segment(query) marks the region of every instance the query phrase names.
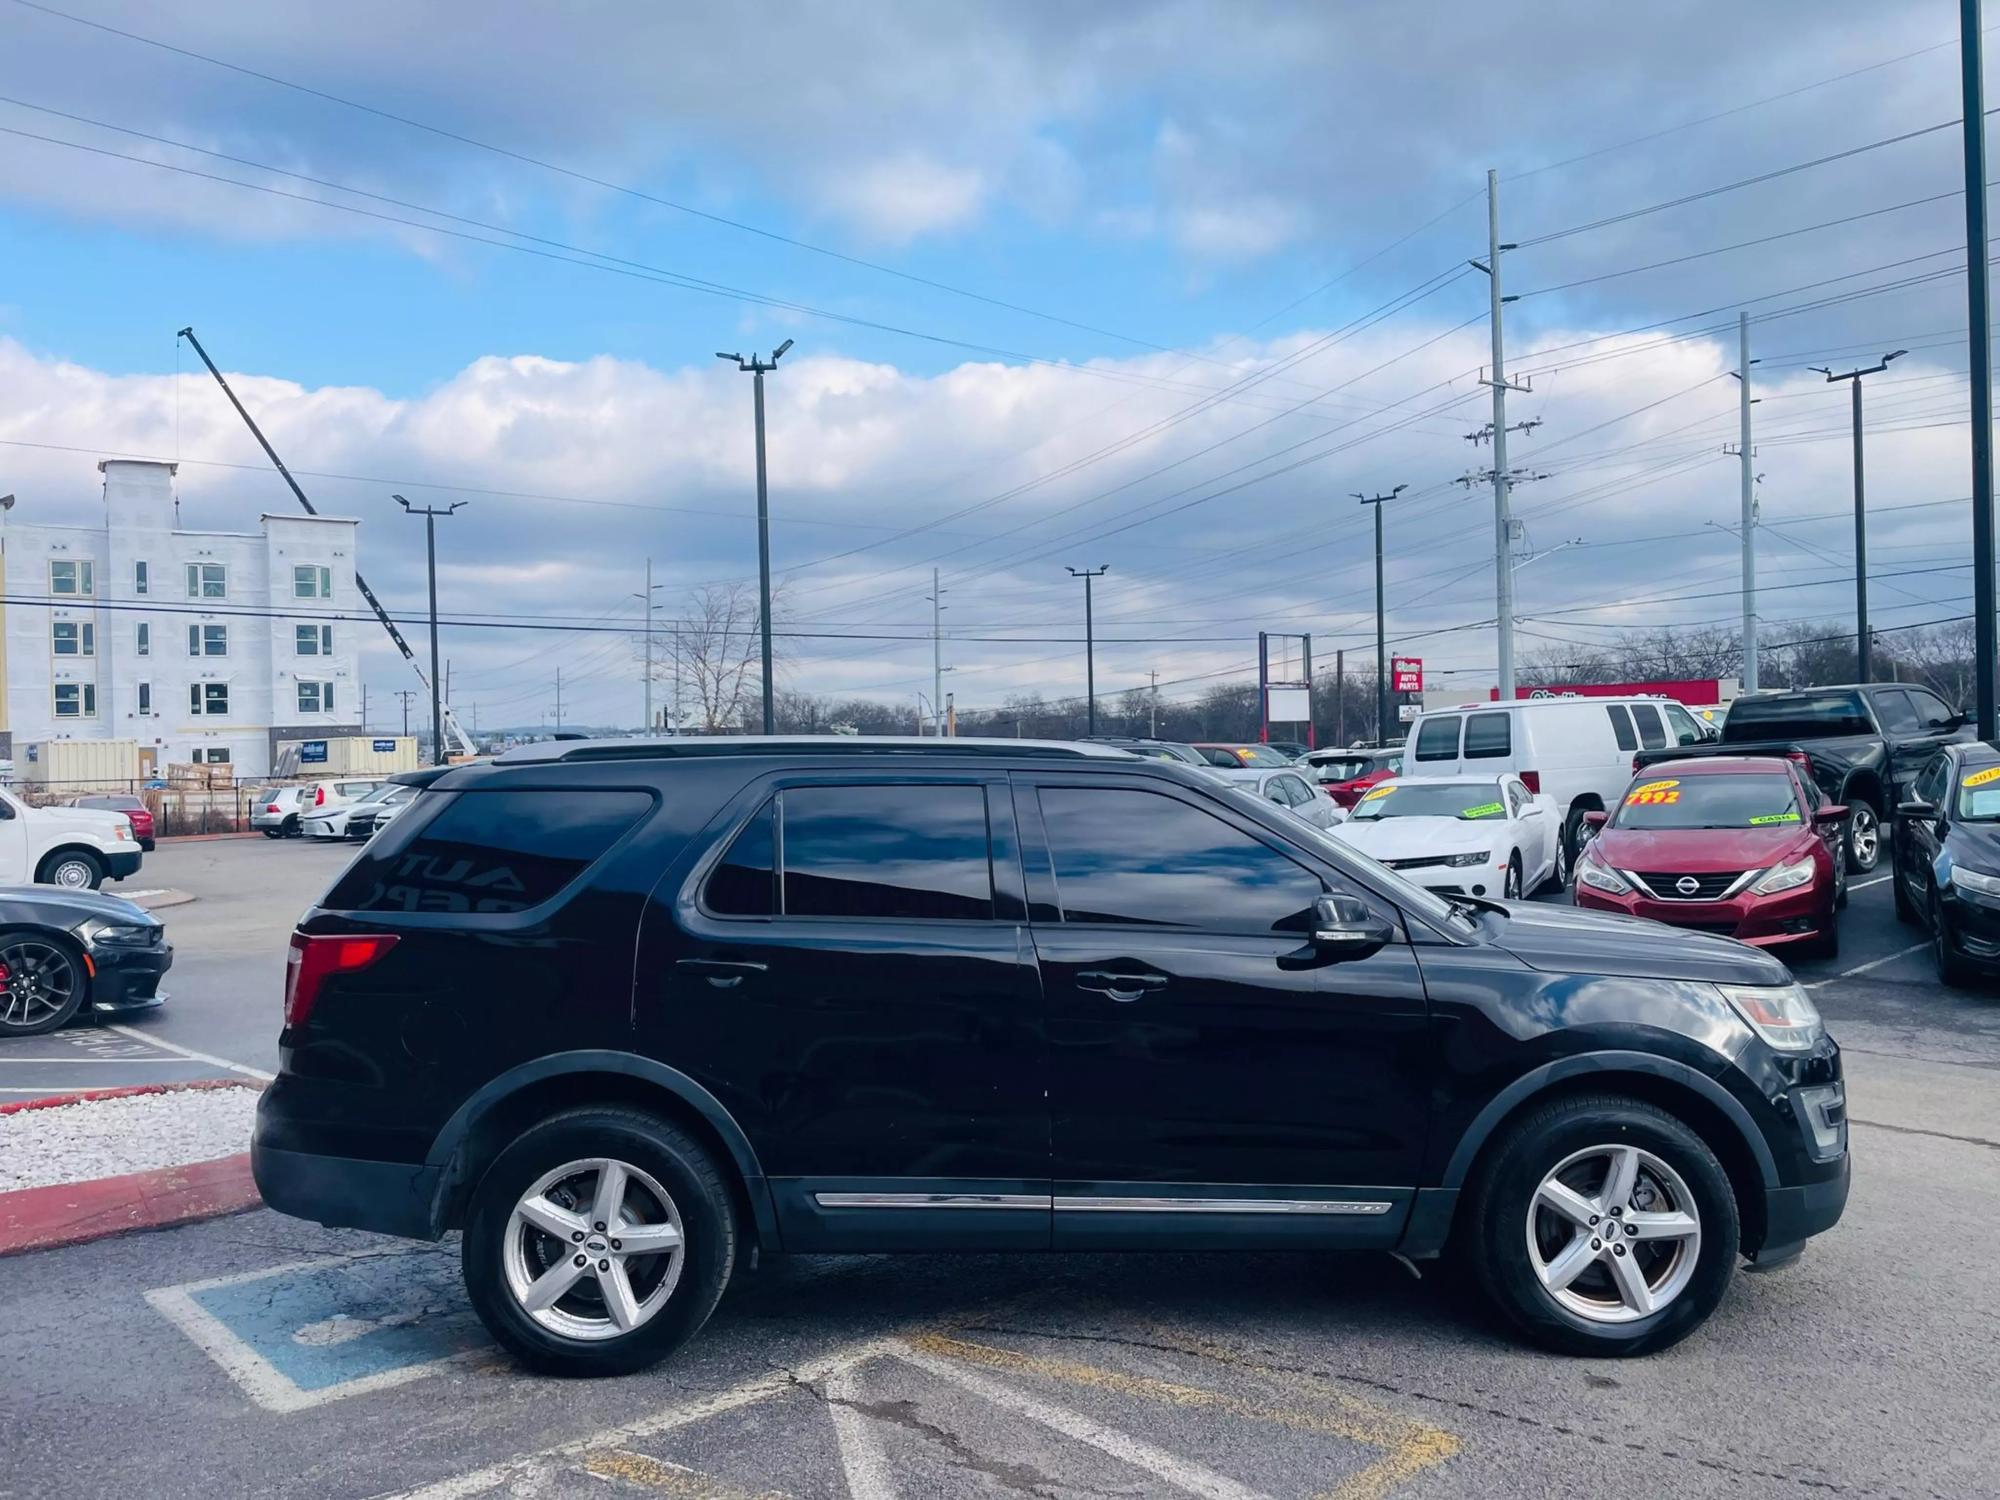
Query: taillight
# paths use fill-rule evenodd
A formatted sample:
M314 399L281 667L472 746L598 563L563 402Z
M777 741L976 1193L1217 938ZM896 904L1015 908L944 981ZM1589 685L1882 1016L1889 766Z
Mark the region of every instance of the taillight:
M324 805L326 798L326 787L322 784L316 788L314 802L315 806L320 806Z
M275 803L271 803L266 806L265 811L273 814L281 812L281 807Z
M287 961L284 1006L284 1022L289 1028L303 1025L313 1008L321 988L329 976L363 971L374 964L400 941L396 935L310 935L295 932L292 936Z
M1540 794L1541 788L1539 772L1531 770L1518 772L1519 779L1531 794Z

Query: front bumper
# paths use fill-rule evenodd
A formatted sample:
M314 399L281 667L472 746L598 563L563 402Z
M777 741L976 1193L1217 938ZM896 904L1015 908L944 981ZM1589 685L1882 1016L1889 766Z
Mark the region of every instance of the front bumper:
M1841 1217L1849 1194L1851 1179L1851 1156L1845 1153L1840 1157L1836 1174L1825 1180L1800 1185L1765 1189L1765 1238L1751 1260L1758 1269L1771 1269L1797 1258L1808 1239L1832 1228Z
M301 832L307 837L334 840L345 837L347 820L342 818L337 825L332 817L316 817L302 819L300 825Z
M1746 891L1725 901L1670 901L1647 898L1635 890L1622 896L1600 891L1578 879L1574 887L1574 902L1577 907L1643 917L1669 925L1721 934L1756 946L1778 946L1825 935L1836 919L1831 885L1818 883L1770 896L1758 896Z
M99 1014L114 1014L159 1007L169 997L158 988L173 960L173 948L164 942L149 948L102 947L88 952L93 972L90 993L90 1011Z
M1383 861L1405 879L1432 891L1446 895L1471 895L1498 898L1505 888L1506 866L1504 862L1497 865L1485 862L1468 866L1430 865L1403 867L1391 861Z
M1989 971L2000 971L2000 898L1970 892L1954 883L1940 889L1939 898L1947 939L1954 951L1972 964Z
M129 849L107 852L101 856L106 867L108 879L123 879L138 873L141 867L143 856L142 850L136 846Z

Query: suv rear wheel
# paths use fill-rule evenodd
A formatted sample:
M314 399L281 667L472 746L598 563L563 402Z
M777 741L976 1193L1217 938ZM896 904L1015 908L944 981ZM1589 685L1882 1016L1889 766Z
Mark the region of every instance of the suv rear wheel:
M664 1358L699 1330L715 1308L735 1262L735 1228L730 1196L718 1169L702 1146L669 1123L636 1110L596 1106L569 1110L532 1127L496 1158L474 1193L462 1243L462 1269L471 1302L492 1335L526 1364L553 1374L599 1375L631 1373Z
M1598 1095L1556 1101L1516 1122L1496 1145L1474 1186L1460 1226L1475 1274L1488 1297L1531 1338L1561 1353L1617 1357L1647 1354L1673 1345L1708 1318L1728 1286L1738 1254L1739 1224L1735 1198L1720 1163L1695 1132L1660 1108L1625 1097Z

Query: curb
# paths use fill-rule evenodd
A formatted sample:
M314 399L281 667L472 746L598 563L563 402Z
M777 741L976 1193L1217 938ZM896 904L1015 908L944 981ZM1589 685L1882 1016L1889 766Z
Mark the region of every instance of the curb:
M0 1195L0 1257L79 1244L139 1230L163 1228L245 1211L262 1203L251 1175L248 1153L203 1162L83 1182L18 1190Z
M156 842L160 844L176 844L188 842L209 841L231 839L245 839L263 836L256 829L247 831L234 831L200 834L164 835L159 836Z
M145 888L151 893L123 897L148 911L168 909L192 903L199 898L193 894L177 888Z

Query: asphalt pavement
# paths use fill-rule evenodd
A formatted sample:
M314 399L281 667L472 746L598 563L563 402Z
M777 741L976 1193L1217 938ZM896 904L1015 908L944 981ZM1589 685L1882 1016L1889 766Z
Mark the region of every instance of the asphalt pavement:
M12 1259L0 1266L0 1496L147 1494L817 1497L1192 1495L1227 1497L1545 1496L2000 1495L1991 1393L2000 1374L1997 1151L2000 1147L2000 990L1944 992L1879 880L1856 882L1839 961L1798 966L1848 1052L1856 1186L1846 1218L1790 1268L1742 1277L1708 1326L1671 1352L1635 1363L1570 1361L1523 1348L1491 1324L1442 1268L1417 1278L1390 1257L1313 1255L772 1258L736 1284L704 1334L668 1366L617 1382L555 1381L520 1373L483 1337L458 1286L455 1241L433 1247L320 1229L265 1212ZM166 915L178 952L172 1003L130 1031L252 1071L272 1066L285 929L340 864L341 851L253 841L163 849L144 874L202 897ZM218 1072L177 1053L75 1062L98 1083L175 1066ZM41 1043L0 1043L0 1080L24 1073L16 1055Z

